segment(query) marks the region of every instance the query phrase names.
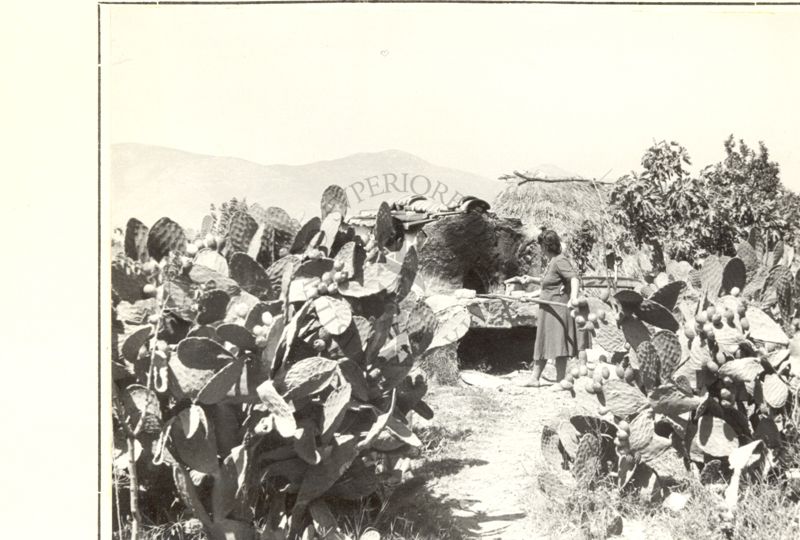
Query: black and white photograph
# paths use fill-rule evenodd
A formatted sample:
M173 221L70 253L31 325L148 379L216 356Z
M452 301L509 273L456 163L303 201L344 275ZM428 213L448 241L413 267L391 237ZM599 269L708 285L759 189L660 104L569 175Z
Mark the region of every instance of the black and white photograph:
M102 2L97 5L97 35L99 294L98 371L87 361L86 380L98 378L98 537L120 540L394 540L531 539L776 540L800 537L800 5L507 2L218 2Z

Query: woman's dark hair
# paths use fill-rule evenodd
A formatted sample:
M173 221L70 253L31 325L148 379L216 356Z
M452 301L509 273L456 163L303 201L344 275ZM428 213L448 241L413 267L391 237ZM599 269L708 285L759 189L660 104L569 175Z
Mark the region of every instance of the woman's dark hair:
M557 233L552 230L545 230L538 236L538 242L543 251L558 255L562 251L560 239Z

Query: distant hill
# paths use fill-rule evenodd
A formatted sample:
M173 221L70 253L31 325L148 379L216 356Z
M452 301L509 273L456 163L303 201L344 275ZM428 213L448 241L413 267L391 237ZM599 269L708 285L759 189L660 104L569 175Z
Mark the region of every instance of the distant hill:
M123 226L130 217L136 217L148 225L167 215L185 227L198 228L211 203L218 205L234 196L262 206L279 206L301 221L318 214L321 193L329 184L340 184L345 190L355 211L376 208L382 200L392 201L414 193L425 194L447 202L457 190L461 195L475 195L491 202L505 186L504 182L432 164L414 155L397 150L356 154L338 159L301 165L264 165L237 158L209 156L161 147L130 143L113 145L111 149L111 209L113 226Z

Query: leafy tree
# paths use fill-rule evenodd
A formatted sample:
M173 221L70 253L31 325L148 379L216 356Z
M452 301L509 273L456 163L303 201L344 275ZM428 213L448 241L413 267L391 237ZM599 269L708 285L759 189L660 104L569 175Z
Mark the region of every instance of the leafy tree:
M691 178L686 167L692 164L686 149L675 142L661 141L648 148L642 159L643 171L620 178L611 193L612 219L623 226L633 243L638 246L646 244L653 249L653 264L656 269L663 269L665 265L665 252L671 256L689 251L693 247L690 238L695 235L708 205L704 191L696 179Z
M791 215L792 207L796 207L796 196L784 188L779 177L779 167L777 163L770 161L768 149L763 142L759 143L758 153L741 140L737 144L732 135L724 143L726 157L722 162L704 169L701 176L713 185L715 206L723 210L735 235L740 237L745 235L754 226L764 231L773 242L792 231Z
M658 270L665 268L665 257L692 262L702 252L733 255L736 244L755 226L766 232L771 242L781 238L792 239L800 223L800 197L784 188L780 182L778 164L770 161L767 147L761 142L757 153L742 141L736 144L732 135L724 143L726 158L719 163L704 168L697 178L693 178L686 168L691 162L687 150L675 142L659 142L650 147L642 158L643 171L620 178L611 193L612 218L625 228L630 239L636 246L649 245L653 250L653 266Z
M581 228L575 233L569 245L569 249L572 257L576 264L581 275L585 273L589 266L590 256L597 240L597 227L589 220L585 220L582 224Z

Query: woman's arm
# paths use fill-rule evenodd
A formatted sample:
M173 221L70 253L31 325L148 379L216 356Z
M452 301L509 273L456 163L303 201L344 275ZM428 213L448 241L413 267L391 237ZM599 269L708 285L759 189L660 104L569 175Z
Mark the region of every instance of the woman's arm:
M572 277L570 280L570 303L574 305L577 303L579 289L580 285L579 281L577 277Z

